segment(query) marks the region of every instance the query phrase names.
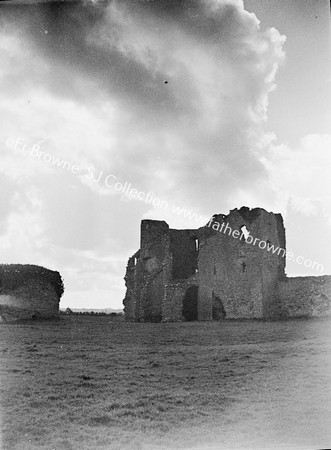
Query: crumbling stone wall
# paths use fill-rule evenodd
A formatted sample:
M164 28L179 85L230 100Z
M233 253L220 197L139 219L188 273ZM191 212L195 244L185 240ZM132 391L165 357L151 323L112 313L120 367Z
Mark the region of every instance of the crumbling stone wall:
M149 220L143 220L141 224L141 246L139 251L129 259L126 272L125 279L127 290L125 298L123 302L126 319L130 321L176 321L183 320L182 311L182 303L189 285L196 284L197 259L196 236L196 230L170 230L166 222Z
M269 213L262 209L254 209L243 208L239 210L235 209L227 216L220 214L214 216L207 231L206 227L201 230L198 271L199 275L199 307L201 320L211 320L213 313L213 299L218 298L224 307L226 319L245 318L274 318L280 315L280 306L278 288L278 280L284 277L285 259L280 255L275 255L255 245L246 242L244 236L240 238L244 226L252 236L281 248L285 248L285 235L281 216ZM222 232L218 231L222 228Z
M125 279L127 288L127 292L124 301L124 309L127 320L136 321L160 321L162 318L162 303L164 296L165 285L166 261L169 251L170 239L168 226L165 222L149 220L143 220L141 224L141 244L140 251L130 258L127 268Z
M185 320L185 297L190 289L193 287L198 287L197 279L196 275L194 275L188 279L172 281L165 286L165 293L163 301L162 316L162 321L169 321L173 322ZM198 319L198 296L196 299L196 308L197 308L195 321ZM195 302L194 300L191 296L191 301ZM191 308L194 309L194 306Z
M165 221L143 220L141 224L141 249L129 260L125 277L127 290L124 302L126 319L133 321L171 321L194 320L255 319L273 319L288 317L325 315L330 298L329 281L321 281L323 277L287 278L285 274L285 231L281 214L270 213L260 208L251 209L244 207L230 211L230 215L218 214L213 216L208 224L198 229L180 230L170 229ZM267 251L266 246L273 246L280 251ZM253 244L245 233L258 240Z
M298 277L288 278L280 283L279 285L283 316L288 318L295 317L322 317L331 316L331 310L330 306L331 300L331 276L322 276L318 277L311 276L307 277Z
M59 313L59 303L64 289L60 273L37 266L29 265L0 265L0 314L2 322L9 322L26 319L47 318L47 319L57 317Z

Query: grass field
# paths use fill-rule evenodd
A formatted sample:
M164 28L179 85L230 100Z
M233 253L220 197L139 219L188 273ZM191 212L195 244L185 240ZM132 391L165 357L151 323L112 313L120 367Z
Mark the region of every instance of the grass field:
M58 322L45 322L15 325L1 324L1 429L2 449L174 449L289 448L306 449L331 448L331 420L330 320L303 320L280 322L227 322L143 324L129 323L111 317L65 316Z

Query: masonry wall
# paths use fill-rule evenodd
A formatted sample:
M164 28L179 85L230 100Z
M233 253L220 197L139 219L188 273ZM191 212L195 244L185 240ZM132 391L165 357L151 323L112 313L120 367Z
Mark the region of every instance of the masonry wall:
M141 249L129 259L125 278L127 289L124 305L126 320L138 321L222 320L227 319L277 319L285 317L312 317L329 315L330 291L330 277L309 277L287 278L285 274L285 229L281 215L270 213L260 208L250 209L245 207L231 211L227 216L222 214L214 215L208 225L195 230L171 230L164 221L143 220L141 224ZM245 239L244 226L250 236ZM267 246L274 246L269 252Z
M140 253L139 250L136 254L129 258L126 270L126 274L124 278L126 287L126 293L125 297L123 301L124 309L126 320L130 321L134 321L136 317L137 299L137 280L136 263Z
M331 316L331 311L330 307L331 299L331 276L322 276L318 277L311 276L307 277L298 277L288 278L282 282L279 283L279 289L281 300L283 316L288 318L295 317L324 317Z
M185 280L181 280L173 281L169 282L166 287L165 294L163 302L162 315L162 321L167 322L167 321L174 322L186 320L183 316L183 302L186 294L189 288L193 286L197 286L197 279L195 275L193 276ZM198 318L197 314L196 321Z
M169 256L170 237L168 225L164 221L143 220L141 224L141 242L140 251L136 253L133 257L129 259L125 278L127 289L126 296L124 300L124 310L127 320L132 321L152 321L157 322L162 320L162 308L166 283L165 274L168 273L165 266L170 263L168 256Z
M58 317L59 311L59 304L63 289L62 281L58 272L54 272L37 266L11 265L4 265L0 267L1 286L0 293L0 314L2 322L8 322L25 319L42 318L53 318Z
M253 237L285 249L285 234L282 222L281 216L269 213L262 209L254 209L242 208L239 210L235 209L227 216L221 215L215 215L209 227L200 230L200 244L198 270L199 290L199 320L210 320L217 315L215 301L216 297L218 302L224 310L224 318L232 319L241 318L275 318L280 316L281 312L278 288L278 280L284 277L285 258L258 247L258 240L255 245L247 242L242 234L242 226L246 228Z
M199 320L212 320L213 316L213 301L216 296L223 306L226 319L262 317L263 315L261 269L258 265L254 265L247 252L238 250L238 260L230 256L232 252L236 251L236 244L231 237L226 237L216 232L202 243L199 258ZM243 269L242 263L246 264L245 271ZM229 254L229 259L224 256ZM247 260L251 263L247 265Z
M192 285L196 285L196 279L198 252L197 247L197 230L171 230L166 223L161 221L143 220L141 224L141 246L139 251L129 259L125 277L127 292L123 302L126 319L130 321L183 321L182 311L184 298L188 288Z

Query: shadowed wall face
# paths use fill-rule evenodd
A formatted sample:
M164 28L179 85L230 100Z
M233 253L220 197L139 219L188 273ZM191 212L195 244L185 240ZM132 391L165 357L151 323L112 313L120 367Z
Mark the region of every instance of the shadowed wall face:
M224 310L220 315L229 318L275 318L281 314L279 301L278 282L284 276L285 258L267 251L265 247L268 243L280 248L285 248L285 232L281 216L271 213L259 208L250 210L244 207L240 209L233 209L228 216L220 215L214 216L210 226L202 229L199 256L199 320L211 320L215 313L215 298L217 297ZM243 233L244 228L250 236L245 238ZM263 245L258 245L261 240Z
M170 251L172 255L172 280L183 279L187 279L196 273L198 264L198 243L197 232L190 230L170 230Z
M198 320L198 286L190 286L187 290L185 296L183 300L183 307L182 314L183 318L187 321L194 321Z
M64 290L63 282L59 273L34 265L26 265L0 265L0 314L2 322L9 322L18 320L42 318L46 319L58 317L59 312L59 305L60 299Z

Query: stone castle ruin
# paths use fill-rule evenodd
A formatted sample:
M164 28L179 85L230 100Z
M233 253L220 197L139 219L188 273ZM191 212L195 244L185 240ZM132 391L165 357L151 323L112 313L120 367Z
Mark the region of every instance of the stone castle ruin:
M126 320L130 321L145 322L238 319L275 319L297 317L318 317L330 315L331 283L331 276L287 277L285 273L285 231L281 215L268 212L260 208L251 209L244 207L230 211L228 216L221 214L214 215L207 225L197 229L171 230L165 221L143 220L141 224L141 240L140 249L129 259L125 278L127 291L123 302ZM252 237L257 238L255 244L251 243Z
M60 299L64 291L63 281L59 273L39 266L33 265L10 264L4 265L0 265L0 322L14 322L19 320L34 319L48 319L57 318L59 313L59 305Z

